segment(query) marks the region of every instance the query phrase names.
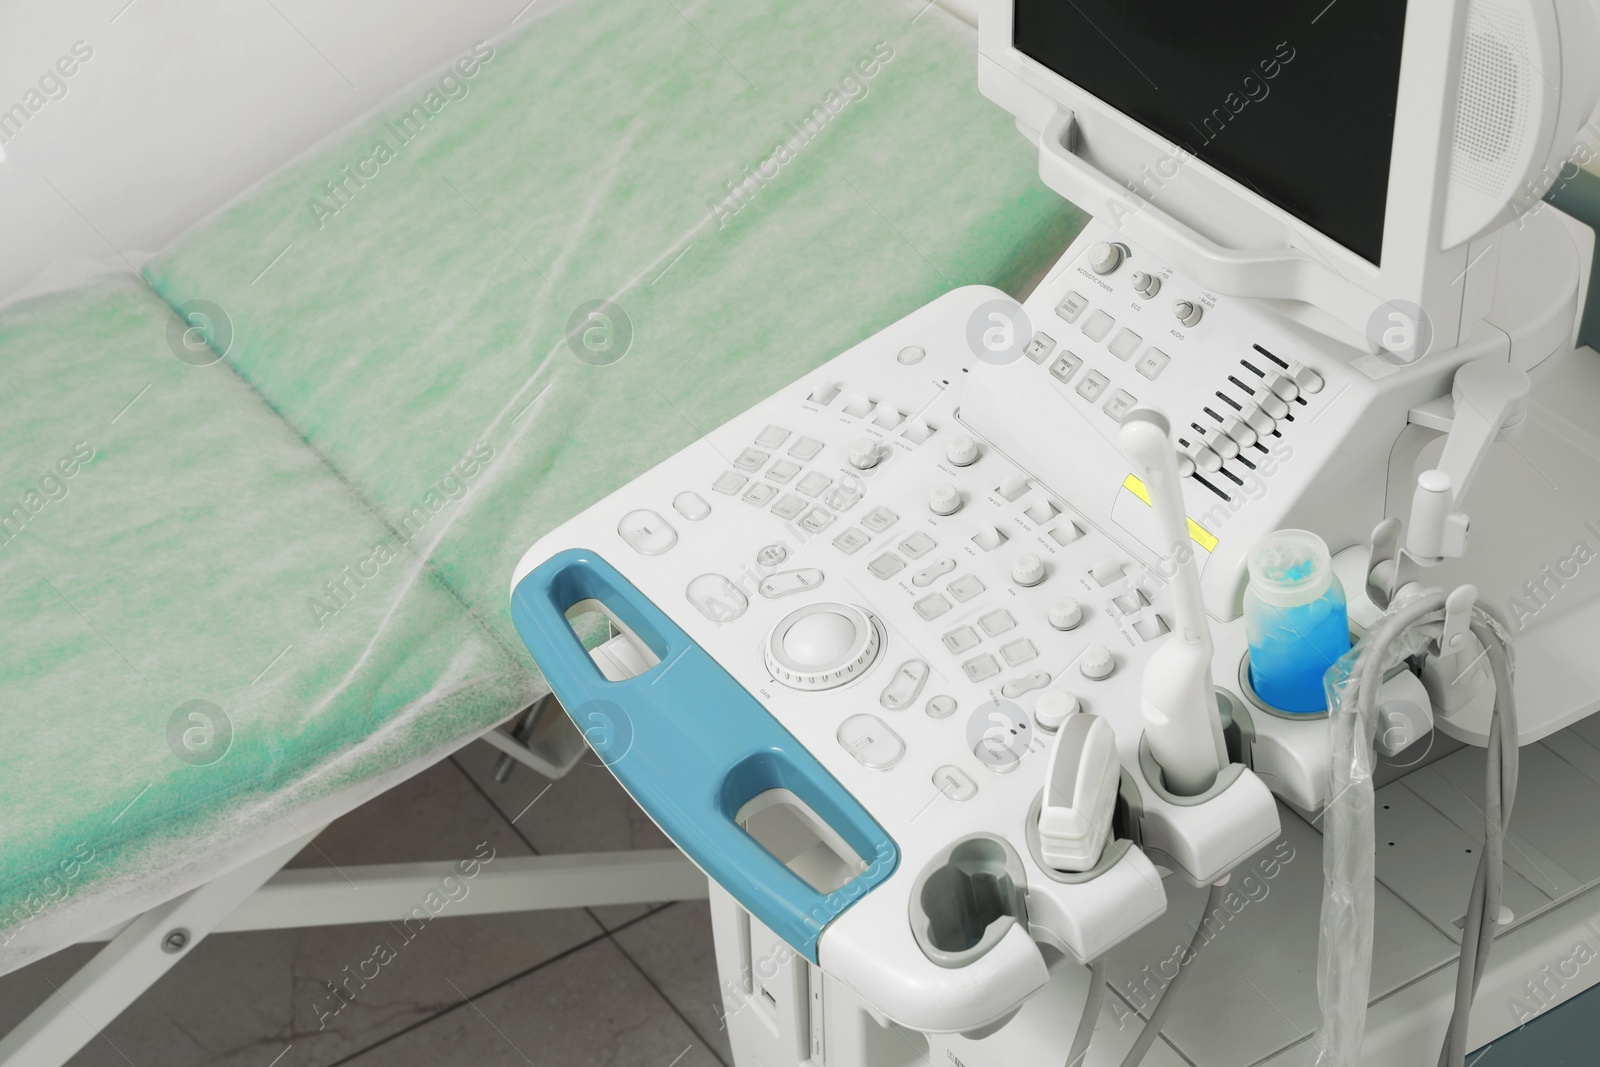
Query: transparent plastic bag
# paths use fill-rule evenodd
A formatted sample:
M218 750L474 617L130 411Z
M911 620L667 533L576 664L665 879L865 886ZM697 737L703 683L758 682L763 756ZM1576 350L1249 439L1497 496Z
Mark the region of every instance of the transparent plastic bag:
M1318 995L1323 1019L1312 1041L1313 1067L1355 1067L1364 1034L1370 989L1373 933L1375 843L1373 770L1378 686L1403 661L1422 652L1443 630L1442 593L1430 591L1398 598L1364 638L1329 669L1324 678L1330 714L1330 800L1324 810L1324 885L1319 934ZM1424 600L1440 604L1390 637L1379 662L1369 662L1371 643L1382 639L1387 629ZM1365 702L1363 679L1372 677Z

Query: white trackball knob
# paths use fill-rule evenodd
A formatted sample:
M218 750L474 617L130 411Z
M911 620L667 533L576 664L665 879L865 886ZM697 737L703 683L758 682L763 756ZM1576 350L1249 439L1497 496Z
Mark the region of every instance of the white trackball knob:
M980 449L976 441L970 434L960 434L950 440L946 452L946 458L953 465L960 467L965 467L970 465L980 458Z
M1070 630L1080 625L1083 619L1083 611L1080 604L1074 599L1070 597L1064 597L1051 604L1048 614L1048 620L1051 626L1059 630Z
M1104 645L1094 644L1085 650L1079 661L1080 669L1084 676L1092 680L1102 680L1108 677L1114 672L1116 664L1112 653Z
M1029 587L1036 585L1043 581L1046 576L1046 570L1044 562L1036 555L1032 553L1024 553L1016 559L1013 564L1011 573L1013 581L1020 586Z
M1042 730L1049 733L1057 732L1066 719L1080 710L1080 704L1075 695L1069 692L1058 690L1049 690L1040 694L1036 702L1034 713L1035 724Z
M943 483L934 487L930 494L929 501L929 509L938 515L945 516L953 514L962 507L962 500L960 492L953 484Z
M849 450L848 461L855 468L865 470L876 466L881 457L878 445L872 438L861 438L852 443Z
M1098 275L1104 275L1115 271L1122 261L1122 251L1120 247L1114 244L1104 241L1095 243L1088 251L1088 264L1091 270Z

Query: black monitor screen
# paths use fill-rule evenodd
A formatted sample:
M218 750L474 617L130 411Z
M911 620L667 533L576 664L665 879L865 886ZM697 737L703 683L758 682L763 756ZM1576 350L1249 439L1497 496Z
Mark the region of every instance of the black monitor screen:
M1375 264L1380 259L1406 5L1403 0L1238 0L1215 6L1186 0L1015 0L1014 44L1017 49ZM1158 174L1139 191L1159 201Z

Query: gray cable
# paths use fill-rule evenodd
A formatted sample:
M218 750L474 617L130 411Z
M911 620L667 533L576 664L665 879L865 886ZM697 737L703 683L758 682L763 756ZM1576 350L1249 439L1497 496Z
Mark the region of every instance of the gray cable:
M1108 958L1103 956L1091 964L1088 996L1070 1052L1066 1067L1081 1067L1089 1049L1108 989Z
M1517 716L1512 686L1509 630L1496 612L1480 603L1472 608L1471 631L1483 645L1495 679L1495 697L1490 725L1485 786L1485 836L1473 882L1462 934L1462 943L1452 1015L1438 1061L1440 1067L1464 1067L1471 1005L1487 966L1497 924L1503 890L1503 842L1515 794L1518 774ZM1367 641L1360 663L1384 663L1388 647L1402 632L1445 607L1444 593L1427 594L1387 617ZM1383 672L1380 668L1360 671L1357 693L1357 711L1369 726L1374 723L1376 698ZM1434 620L1423 625L1442 631L1442 622Z
M1192 965L1198 954L1205 931L1205 919L1221 904L1225 883L1211 885L1202 915L1187 953L1180 962L1179 972L1167 985L1149 1019L1123 1061L1121 1067L1138 1067L1162 1029L1176 1002L1178 990L1192 970Z
M1518 723L1511 673L1510 652L1503 621L1486 609L1472 624L1473 633L1485 647L1495 680L1496 694L1490 729L1485 787L1485 835L1462 933L1462 954L1458 970L1453 1013L1439 1060L1440 1067L1462 1067L1468 1050L1467 1030L1471 1005L1486 970L1498 922L1503 888L1503 837L1509 825L1519 772Z

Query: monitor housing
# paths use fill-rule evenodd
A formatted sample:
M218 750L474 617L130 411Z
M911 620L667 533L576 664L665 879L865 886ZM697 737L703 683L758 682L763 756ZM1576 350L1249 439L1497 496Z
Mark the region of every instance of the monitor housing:
M1286 26L1283 43L1238 69L1239 88L1208 103L1194 94L1218 91L1168 80L1160 96L1116 75L1119 63L1159 58L1162 34L1181 42L1198 11L1172 0L1084 0L1063 6L1039 0L982 0L979 30L981 91L1015 115L1019 128L1039 145L1041 178L1057 191L1217 293L1263 299L1284 315L1356 348L1377 351L1394 312L1424 316L1434 352L1452 349L1490 309L1496 282L1496 233L1535 207L1565 165L1600 93L1600 66L1588 60L1600 46L1594 0L1408 0L1400 23L1397 0L1324 0L1262 7ZM1283 56L1318 46L1318 20L1366 20L1373 34L1402 30L1395 73L1392 45L1379 37L1376 49L1352 49L1351 68L1393 79L1393 130L1322 148L1337 163L1341 153L1388 153L1387 181L1349 184L1368 211L1346 211L1343 224L1329 224L1326 212L1288 210L1280 188L1265 196L1252 159L1293 172L1297 161L1272 161L1264 151L1221 160L1201 138L1250 107L1272 108L1271 89L1300 74ZM1187 88L1195 116L1217 118L1186 142L1151 109L1182 110ZM1051 46L1040 27L1073 23L1101 52ZM1338 78L1337 66L1323 61L1314 76ZM1365 102L1380 109L1388 86L1380 86ZM1116 102L1093 93L1086 84L1112 88ZM1383 209L1375 231L1370 212L1378 195ZM1261 27L1245 24L1238 36L1259 38ZM1160 65L1152 87L1178 65ZM1119 43L1103 27L1119 34L1142 21ZM1130 112L1167 128L1164 134Z

